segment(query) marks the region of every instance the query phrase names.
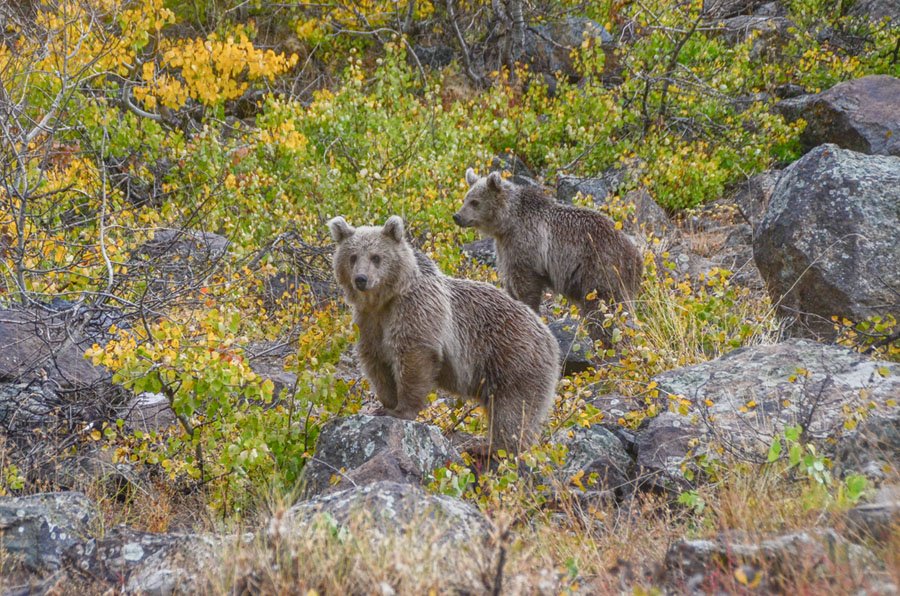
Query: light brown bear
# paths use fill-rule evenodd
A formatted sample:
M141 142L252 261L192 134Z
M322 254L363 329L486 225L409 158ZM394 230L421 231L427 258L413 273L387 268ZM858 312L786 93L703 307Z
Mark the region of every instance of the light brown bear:
M542 321L526 307L489 284L444 276L426 256L414 249L405 239L403 219L392 215L383 226L352 227L340 216L327 223L337 245L333 261L335 277L352 309L359 332L358 353L364 371L384 409L381 413L412 420L427 404L427 396L435 387L476 400L487 409L490 433L487 449L514 452L536 441L552 405L559 374L558 344Z
M502 284L511 295L538 312L544 290L549 287L579 306L583 317L589 320L598 307L598 300L615 303L632 301L639 293L643 264L640 252L623 232L616 230L612 221L596 211L559 204L545 194L539 186L516 185L503 179L498 172L479 178L471 168L466 171L466 180L470 187L461 209L452 217L460 227L474 227L495 240L498 266Z

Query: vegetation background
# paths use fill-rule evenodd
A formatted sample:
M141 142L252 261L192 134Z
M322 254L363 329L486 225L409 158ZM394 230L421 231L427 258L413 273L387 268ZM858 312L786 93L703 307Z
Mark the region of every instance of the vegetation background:
M136 431L121 417L99 424L57 428L41 439L59 448L30 453L0 441L0 496L54 488L36 472L50 460L88 445L104 450L113 464L127 463L144 479L141 490L86 487L103 504L105 521L153 531L246 527L290 499L325 421L367 409L367 386L347 371L346 352L356 333L331 281L326 219L341 213L354 223L381 222L393 213L404 216L414 242L447 273L498 283L494 271L467 258L460 247L474 237L451 220L465 193L465 167L487 171L497 156L516 156L549 187L566 175L585 176L641 164L603 210L623 226L634 220L634 208L620 199L641 187L681 225L752 175L797 160L804 121L789 123L771 109L776 100L798 89L813 93L866 74L900 75L900 39L890 22L854 16L847 0L784 0L789 31L727 35L709 2L654 0L493 0L330 0L315 4L250 0L27 0L0 6L0 304L53 312L62 302L108 318L85 358L112 371L120 401L147 392L162 395L174 414L171 425ZM807 524L819 514L851 505L846 483L801 474L780 460L762 467L745 461L719 471L717 481L672 503L650 496L634 504L636 521L609 523L600 534L583 531L579 515L545 516L546 488L529 484L512 461L475 475L471 464L439 470L431 489L469 499L497 519L524 526L510 566L560 570L574 585L586 574L610 588L626 560L632 586L652 586L639 571L660 555L673 536L737 527L752 532ZM668 251L671 238L643 230L647 272L637 313L608 312L618 343L607 355L617 363L563 378L550 430L599 423L604 414L587 403L592 395L616 392L633 404L617 423L629 429L681 402L659 395L651 378L659 372L715 358L741 346L773 342L780 333L768 296L733 283L727 269L699 278L676 276ZM337 554L353 564L335 574L306 575L302 587L366 591L391 566L375 554ZM439 400L422 418L441 427L479 432L481 413ZM152 244L174 233L176 240L218 246L203 258L154 259ZM893 321L842 321L842 343L865 350L873 324L882 338L893 330ZM253 370L250 355L281 350L287 385ZM565 456L549 442L523 457L537 465ZM287 571L266 585L276 591L298 580ZM442 586L438 573L419 575L422 588ZM898 360L897 344L881 344L877 355ZM578 314L558 298L549 316ZM734 576L731 587L746 587L754 578ZM800 574L798 585L814 585L818 578ZM559 22L571 29L560 43Z

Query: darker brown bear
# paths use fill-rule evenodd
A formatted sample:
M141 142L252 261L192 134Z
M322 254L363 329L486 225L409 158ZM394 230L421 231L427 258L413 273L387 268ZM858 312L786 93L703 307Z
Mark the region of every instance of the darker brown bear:
M465 175L470 187L462 207L452 218L461 227L474 227L495 240L501 281L510 294L538 312L544 290L549 287L579 306L584 317L589 318L598 307L597 300L615 303L632 301L639 292L643 264L640 252L623 232L616 230L612 221L596 211L559 204L544 194L540 187L515 185L504 180L497 171L481 179L470 168Z

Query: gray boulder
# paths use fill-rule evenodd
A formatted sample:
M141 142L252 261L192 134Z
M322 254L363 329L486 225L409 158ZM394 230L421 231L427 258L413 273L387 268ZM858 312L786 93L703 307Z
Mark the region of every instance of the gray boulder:
M785 100L776 105L776 109L789 120L804 119L808 123L801 136L801 141L808 149L826 143L833 143L843 148L863 153L900 156L900 78L884 75L872 75L841 83L823 92Z
M108 337L102 332L93 333L89 330L96 313L86 310L80 311L74 308L65 311L32 308L0 310L0 382L40 384L49 380L55 393L77 393L94 392L94 398L110 397L107 393L120 394L110 381L111 375L105 368L92 366L84 357L84 352L95 343L104 343ZM106 328L113 323L109 321Z
M594 366L593 357L593 342L588 338L578 334L580 322L567 318L549 322L548 327L558 343L563 375L576 374Z
M0 497L0 547L10 556L13 564L20 564L32 572L56 571L62 566L64 553L72 546L90 537L91 527L98 514L90 500L83 493L71 492L37 494L24 497Z
M573 198L579 193L585 196L591 196L596 204L600 204L606 201L609 196L618 193L637 181L646 168L646 164L639 158L630 158L624 162L609 168L598 175L586 177L570 176L566 175L558 177L557 186L557 200L562 203L571 204Z
M760 593L780 592L783 586L776 582L787 581L796 573L818 569L824 570L838 563L851 566L856 571L876 568L876 559L870 551L845 539L831 528L819 530L803 531L770 537L760 540L735 533L719 535L715 540L695 539L683 539L676 542L669 548L665 558L663 576L665 584L678 593L719 593L734 585L731 580L739 569Z
M491 525L480 511L468 503L448 496L431 494L414 485L384 481L369 484L319 496L296 504L281 518L273 520L269 526L269 535L288 535L323 524L338 531L342 528L351 533L360 528L364 528L366 540L374 544L412 532L436 543L462 546L479 543L489 538Z
M891 314L900 319L900 244L897 240L897 231L900 227L900 157L869 156L842 149L834 145L823 145L813 150L785 170L774 190L765 215L756 230L753 247L756 264L780 313L798 322L797 332L818 337L833 336L831 316L835 315L859 322L870 316Z
M430 472L451 462L460 461L458 452L436 427L418 422L402 420L388 416L355 415L330 421L321 429L314 457L306 464L304 471L305 495L309 497L354 486L360 486L382 481L397 483L420 484Z
M848 511L846 515L849 529L857 536L863 540L872 539L885 544L889 543L895 530L900 524L900 485L895 484L881 487L870 502L859 505Z
M893 26L900 25L900 0L856 0L849 9L848 14L859 17L864 17L871 20L879 21L885 18L890 18Z
M792 36L790 32L795 25L787 18L781 16L755 15L740 15L725 19L721 23L721 32L725 39L731 43L741 43L753 36L753 40L750 55L751 59L757 59L767 55L779 53L782 47L787 44Z
M588 500L606 496L615 497L623 497L629 493L633 462L620 440L611 432L597 423L587 428L576 426L559 430L551 440L567 447L568 452L564 463L558 470L558 480L568 486L572 478L582 472L581 483L585 488L581 494L576 487L572 487L573 493Z
M521 158L516 154L508 152L504 152L493 157L489 172L509 172L512 182L523 185L531 185L536 184L534 174Z
M161 393L144 392L131 398L128 403L122 410L120 415L128 429L146 432L158 432L177 423L176 415L170 406L167 398Z
M687 400L687 414L666 412L648 422L636 436L637 465L657 487L678 490L688 485L683 472L683 465L689 456L708 453L711 445L722 447L735 456L746 461L763 462L774 438L779 437L787 426L803 425L806 440L817 444L824 453L834 452L833 444L845 434L844 426L854 412L865 412L867 425L879 421L895 426L900 416L896 398L900 393L900 365L868 359L850 350L805 340L790 340L779 344L741 348L716 360L667 372L655 377L661 396L677 396ZM884 455L877 450L865 457L880 458ZM864 451L865 445L859 444L856 452Z
M634 205L634 211L623 223L623 229L628 233L633 235L651 231L658 236L674 231L674 226L664 211L644 187L628 191L621 199L622 203ZM557 201L570 205L577 194L592 198L595 205L599 206L609 203L610 199L625 186L623 170L611 170L609 174L596 178L580 178L568 176L561 177L557 184Z
M533 72L544 73L551 75L561 74L574 83L579 77L572 60L572 50L580 46L586 36L603 44L613 43L613 38L602 25L588 18L570 16L560 21L529 27L525 34L525 59L530 65Z
M461 248L464 253L470 258L479 263L492 267L496 266L496 261L497 257L495 243L493 238L483 238L464 244Z
M736 188L731 200L740 212L742 218L753 228L757 226L764 216L774 190L781 175L781 171L773 170L762 172L751 177Z
M725 18L745 14L751 14L758 9L767 5L766 0L704 0L703 5L703 10L705 15L710 18Z
M140 532L121 526L114 529L101 539L93 539L73 545L66 553L66 560L76 572L91 578L94 582L104 582L112 586L124 586L125 593L165 596L178 593L194 593L207 589L210 578L205 572L219 562L227 546L235 541L234 537L200 534L160 534Z
M217 270L222 260L226 257L230 242L225 238L215 233L185 229L162 228L155 230L153 238L137 249L131 256L129 263L129 270L147 281L155 299L166 300L173 288L188 285L200 286Z

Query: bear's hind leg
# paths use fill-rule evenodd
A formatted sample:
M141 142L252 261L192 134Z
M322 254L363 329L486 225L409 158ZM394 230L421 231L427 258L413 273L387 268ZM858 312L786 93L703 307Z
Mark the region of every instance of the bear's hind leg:
M495 453L500 450L513 455L529 447L537 441L540 436L541 427L547 408L540 405L536 408L527 404L518 391L511 391L506 394L496 394L487 399L489 450Z

